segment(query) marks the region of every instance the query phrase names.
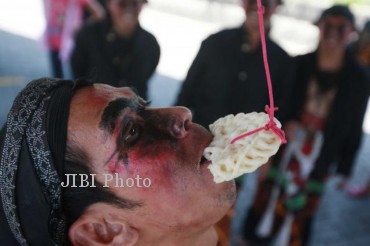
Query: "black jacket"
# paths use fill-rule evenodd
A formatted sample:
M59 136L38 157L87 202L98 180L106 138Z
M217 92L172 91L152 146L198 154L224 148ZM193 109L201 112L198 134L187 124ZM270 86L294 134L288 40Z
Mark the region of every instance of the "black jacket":
M87 24L77 33L74 51L73 52L71 62L73 74L75 78L86 78L94 80L94 82L104 83L119 87L126 86L135 87L139 95L144 98L147 98L147 84L148 80L154 72L159 61L160 53L160 48L154 36L139 26L131 39L123 39L117 36L113 30L111 22L107 19L101 21Z
M189 107L193 112L193 118L194 122L199 123L206 127L220 117L241 112L249 113L255 111L259 112L264 111L264 106L269 104L267 82L263 63L262 50L260 47L254 52L246 52L242 50L248 38L243 27L239 28L224 30L209 37L203 42L199 51L188 72L186 79L183 84L176 104ZM286 109L292 75L292 59L275 43L271 40L267 38L267 49L270 69L275 98L275 103L280 109L276 116L283 121Z

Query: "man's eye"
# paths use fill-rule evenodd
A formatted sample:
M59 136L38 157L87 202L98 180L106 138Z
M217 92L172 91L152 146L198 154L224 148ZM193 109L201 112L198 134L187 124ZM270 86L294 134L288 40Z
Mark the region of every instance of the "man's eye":
M131 122L128 125L127 134L125 136L124 140L124 144L128 145L132 145L133 144L139 139L140 135L140 127L137 125Z

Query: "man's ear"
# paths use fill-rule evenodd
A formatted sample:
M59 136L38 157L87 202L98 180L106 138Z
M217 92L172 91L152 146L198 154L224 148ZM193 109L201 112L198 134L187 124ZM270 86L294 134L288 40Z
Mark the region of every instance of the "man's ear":
M87 245L91 246L100 245L112 245L129 246L133 245L137 242L138 238L138 231L130 226L125 220L119 217L114 216L96 211L87 210L84 214L77 219L72 225L69 230L69 236L70 242L74 245Z

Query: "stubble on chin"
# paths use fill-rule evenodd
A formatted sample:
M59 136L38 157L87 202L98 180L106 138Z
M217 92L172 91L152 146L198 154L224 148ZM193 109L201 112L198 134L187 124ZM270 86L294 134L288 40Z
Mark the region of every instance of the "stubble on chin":
M233 181L228 181L217 185L223 185L223 192L221 192L217 198L215 205L217 207L226 207L230 208L234 203L236 199L236 191L235 182Z

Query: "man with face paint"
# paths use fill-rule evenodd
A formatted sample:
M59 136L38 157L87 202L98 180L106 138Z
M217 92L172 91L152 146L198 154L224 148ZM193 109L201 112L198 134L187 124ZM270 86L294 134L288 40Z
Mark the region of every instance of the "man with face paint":
M189 70L178 97L177 105L189 107L194 115L194 121L206 127L217 119L226 115L244 112L263 111L264 107L268 101L268 92L260 42L259 25L256 0L242 0L241 3L247 20L239 27L220 31L204 40L198 53ZM271 39L267 38L267 48L276 104L280 109L277 117L283 122L286 103L286 95L288 95L292 73L290 57ZM281 1L277 0L265 0L261 2L265 6L264 19L265 28L268 32L270 28L270 18Z
M207 167L208 163L202 156L204 148L211 142L212 136L207 130L192 122L191 112L184 107L162 108L147 108L147 103L127 87L116 88L105 84L90 84L84 81L66 81L46 78L33 81L18 95L8 116L7 121L0 133L0 243L4 245L84 245L217 245L217 236L213 226L229 209L235 198L235 182L215 183ZM114 175L123 180L133 179L138 176L151 180L150 186L118 187L114 180L104 180L105 175ZM65 184L74 173L76 186ZM83 175L94 175L96 181L87 181ZM108 187L103 186L108 181Z
M275 157L267 176L260 180L255 199L251 206L245 224L244 238L252 244L269 244L273 238L278 246L292 245L308 245L309 241L312 220L320 201L326 180L334 163L336 167L336 172L344 178L337 187L343 187L350 173L356 153L359 148L362 134L362 125L370 90L370 86L366 72L363 67L359 65L352 53L348 51L347 45L354 30L354 17L348 7L338 5L324 10L317 23L320 33L318 48L312 53L296 57L297 71L293 89L293 96L290 115L285 126L288 143Z
M86 24L76 35L76 45L72 56L71 63L73 74L75 78L86 78L103 83L109 84L113 86L127 86L134 87L140 96L147 99L147 82L154 72L158 64L160 55L160 49L156 39L152 34L141 28L139 21L139 15L146 0L107 0L106 3L107 14L106 18L101 21Z

